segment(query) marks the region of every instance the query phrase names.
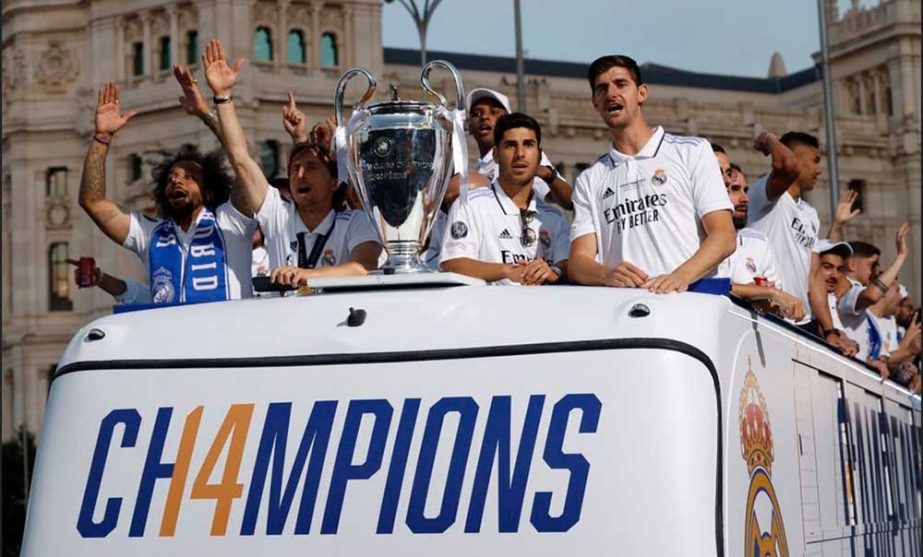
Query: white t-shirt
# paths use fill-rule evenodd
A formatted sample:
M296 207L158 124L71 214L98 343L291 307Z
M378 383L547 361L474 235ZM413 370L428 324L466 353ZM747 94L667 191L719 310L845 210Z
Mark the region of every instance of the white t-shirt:
M536 213L527 226L533 231L535 240L530 246L522 244L522 220L520 210L495 180L489 187L476 189L470 193L467 202L456 201L452 206L447 220L449 227L442 249L442 262L460 258L467 258L492 263L512 264L521 261L531 261L539 257L553 264L566 260L569 254L568 227L563 216L534 195L530 201L528 210ZM517 284L504 278L496 284Z
M678 136L665 133L659 126L642 150L635 156L624 155L613 148L577 178L573 195L574 219L571 230L571 241L588 234L596 234L598 255L597 259L602 265L615 266L626 260L642 269L651 277L671 273L697 251L706 236L700 220L710 212L732 209L720 171L709 142L701 138Z
M298 266L298 233L304 232L305 254L310 256L315 243L321 235L328 235L327 241L316 263L316 268L333 266L351 261L351 253L360 244L371 241L380 244L377 234L365 213L349 210L338 213L332 210L328 214L314 231L308 230L297 212L294 203L283 200L275 187L270 187L256 218L264 234L266 248L269 254L269 266L270 270L283 266Z
M730 277L732 282L738 284L750 284L755 283L755 277L762 277L772 282L777 289L784 290L782 280L779 273L774 252L765 235L758 231L750 228L743 228L737 232L737 246L736 251L719 265L717 275L721 277Z
M837 308L843 331L858 344L858 351L855 357L863 361L867 359L869 352L869 335L867 313L865 309L857 310L856 305L860 294L866 288L860 283L850 278L851 288L840 298Z
M242 214L235 209L229 201L215 208L214 214L218 228L224 241L227 267L227 284L230 299L249 298L252 293L251 273L252 251L252 238L256 224L255 220ZM144 264L150 285L151 281L149 263L149 248L152 232L163 220L153 219L137 212L132 212L129 232L122 246L136 254ZM199 215L188 231L184 231L178 226L174 227L183 256L184 263L192 241L195 228L205 211L200 211Z
M788 292L800 298L804 303L807 314L805 320L809 319L811 311L808 290L812 259L812 252L816 251L820 223L817 212L812 206L802 199L796 201L788 192L784 192L775 203L768 202L766 189L768 176L764 176L751 186L748 193L750 198L748 220L749 226L765 234L773 247L777 256L782 280Z

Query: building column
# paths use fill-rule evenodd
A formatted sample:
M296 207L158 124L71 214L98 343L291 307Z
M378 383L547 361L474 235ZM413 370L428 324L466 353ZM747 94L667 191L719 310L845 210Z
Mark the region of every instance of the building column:
M178 10L176 6L169 6L168 11L170 22L170 59L172 65L177 65L179 62L179 44L180 40L178 28Z
M353 54L357 38L353 35L353 21L354 13L351 5L343 5L344 23L344 27L341 48L346 52L342 52L341 63L344 67L351 67L355 64Z
M311 69L316 70L320 68L320 48L321 44L320 29L320 13L324 4L318 2L312 2L311 7L311 24L312 28L311 35L311 47L310 51L311 57Z
M864 75L859 75L856 80L858 89L859 105L859 115L866 115L866 107L867 97L868 93L866 85L866 79Z
M151 15L150 11L144 11L141 15L143 30L143 55L144 71L143 75L148 78L152 78L154 75L154 71L152 57L151 19Z
M118 18L115 23L115 56L116 60L115 75L116 82L124 82L125 78L126 60L124 51L125 35L125 26L123 18Z
M274 66L277 71L287 62L287 44L288 32L287 13L289 2L286 0L282 0L279 4L279 9L277 22L278 28L276 35L276 51L277 55L274 58Z

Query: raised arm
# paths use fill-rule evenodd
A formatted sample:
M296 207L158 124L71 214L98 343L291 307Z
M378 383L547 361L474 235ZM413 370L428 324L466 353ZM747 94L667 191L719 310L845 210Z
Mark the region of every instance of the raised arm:
M224 145L226 153L237 179L237 185L232 193L232 202L237 210L246 215L254 215L263 204L269 185L259 165L250 155L243 129L236 114L236 110L231 96L233 86L245 61L238 58L233 67L228 64L223 47L218 39L212 39L205 48L202 59L206 79L215 97L220 128L225 141Z
M905 222L899 229L896 236L896 247L897 253L894 259L887 269L872 279L871 283L860 293L856 302L856 312L864 309L878 302L884 295L892 284L897 278L901 268L905 262L908 255L908 250L906 242L906 237L910 230L910 226L909 222Z
M186 113L199 119L208 127L217 138L223 149L225 148L225 142L216 113L211 111L197 84L198 83L192 71L188 66L180 65L174 65L173 72L176 79L181 88L183 96L179 97L179 101Z
M773 134L768 132L763 132L754 140L754 148L763 154L771 157L772 169L767 179L766 194L769 201L774 202L780 198L798 177L801 171L801 165L794 153Z
M95 120L95 132L85 159L79 194L79 203L104 234L117 243L123 244L128 235L131 221L129 212L108 198L106 192L106 178L105 163L110 144L117 132L135 115L137 111L120 112L119 90L114 82L107 82L99 91Z
M845 225L861 213L860 209L853 209L853 205L858 197L858 191L850 189L845 192L839 199L827 236L831 242L839 242L842 238L842 230Z

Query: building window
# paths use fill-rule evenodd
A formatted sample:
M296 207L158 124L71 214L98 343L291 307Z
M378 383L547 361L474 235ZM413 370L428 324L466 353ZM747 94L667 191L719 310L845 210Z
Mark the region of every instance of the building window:
M132 75L137 77L139 76L143 76L144 72L144 46L142 42L134 42L132 45Z
M278 176L280 170L279 159L279 143L274 140L268 140L260 145L260 156L261 164L264 174L268 179L272 179Z
M847 188L851 191L854 191L858 194L852 205L852 210L857 210L864 211L864 192L866 184L865 180L858 179L854 179L849 181Z
M195 30L191 30L186 33L186 62L188 65L192 65L196 64L199 58L198 39L198 32Z
M46 197L65 197L68 193L67 175L68 171L67 167L48 167L46 175Z
M129 154L129 182L134 182L142 178L143 158L136 153Z
M302 65L306 64L306 52L304 34L299 30L291 30L288 35L287 58L287 62L290 64L295 64Z
M273 60L272 38L270 29L262 26L257 28L254 40L254 60L260 62L267 62Z
M171 39L167 35L159 39L160 50L159 63L159 69L162 71L168 70L172 67L171 52Z
M893 101L891 87L886 87L884 96L885 98L886 112L888 116L893 116Z
M329 32L322 35L320 49L320 62L322 67L336 67L339 65L338 52L338 48L336 38L334 34Z
M49 311L72 311L72 303L70 299L70 281L72 270L67 262L69 245L65 242L51 244L48 254L49 268Z

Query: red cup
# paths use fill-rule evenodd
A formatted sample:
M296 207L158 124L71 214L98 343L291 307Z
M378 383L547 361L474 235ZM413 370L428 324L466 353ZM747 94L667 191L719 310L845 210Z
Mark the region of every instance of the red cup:
M77 283L80 288L88 287L96 286L96 268L95 259L92 257L80 257L78 263L78 270Z
M764 277L759 276L755 276L757 277L754 277L754 281L757 286L764 287L769 286L770 283L768 279Z

